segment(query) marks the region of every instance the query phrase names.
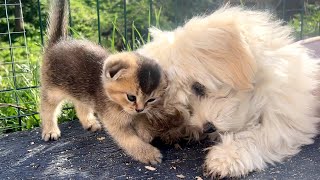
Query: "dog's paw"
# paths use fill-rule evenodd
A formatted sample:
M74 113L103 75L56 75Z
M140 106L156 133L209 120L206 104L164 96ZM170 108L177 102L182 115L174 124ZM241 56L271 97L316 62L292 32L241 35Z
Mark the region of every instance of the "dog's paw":
M145 146L139 147L134 153L130 153L133 157L135 159L141 162L146 164L150 164L154 165L162 162L162 155L160 151L156 148L149 144L148 144Z
M53 128L51 129L43 129L42 132L42 139L45 141L54 140L58 140L61 135L61 133L59 129L60 128Z
M240 177L246 175L249 171L245 167L245 165L241 160L240 156L237 151L236 147L231 146L229 147L218 147L221 145L217 145L210 148L208 148L209 152L207 155L204 166L205 170L205 175L217 178L232 177Z

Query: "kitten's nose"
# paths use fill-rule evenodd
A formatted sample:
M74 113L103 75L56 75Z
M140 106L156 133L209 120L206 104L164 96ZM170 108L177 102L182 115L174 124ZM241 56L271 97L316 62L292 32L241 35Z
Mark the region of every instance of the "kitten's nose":
M136 109L136 112L140 113L141 112L145 109Z

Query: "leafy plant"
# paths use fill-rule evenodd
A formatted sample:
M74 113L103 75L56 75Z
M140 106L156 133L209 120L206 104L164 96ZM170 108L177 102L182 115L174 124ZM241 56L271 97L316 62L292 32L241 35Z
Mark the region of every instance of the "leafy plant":
M316 5L312 4L306 4L305 13L304 15L300 14L295 14L294 17L289 23L294 29L296 38L298 39L302 38L306 38L315 36L320 35L320 7Z

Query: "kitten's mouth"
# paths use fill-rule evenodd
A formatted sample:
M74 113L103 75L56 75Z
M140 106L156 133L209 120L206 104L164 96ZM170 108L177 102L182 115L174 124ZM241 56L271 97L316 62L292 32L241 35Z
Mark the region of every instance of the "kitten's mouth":
M132 109L124 109L128 114L132 115L145 114L147 112L146 109L140 110L136 111L138 110Z
M134 111L135 116L136 115L141 114L145 114L146 112L144 109L143 111L139 111L138 113L138 111Z

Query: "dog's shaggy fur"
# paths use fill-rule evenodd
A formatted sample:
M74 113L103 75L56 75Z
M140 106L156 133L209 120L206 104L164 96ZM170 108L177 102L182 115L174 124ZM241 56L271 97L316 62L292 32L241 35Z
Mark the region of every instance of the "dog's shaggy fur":
M314 76L319 67L309 54L308 50L299 44L292 44L291 30L285 26L281 26L282 22L274 20L268 13L237 8L224 7L207 17L195 17L184 25L171 32L163 32L156 29L152 29L153 41L141 48L138 52L150 58L157 60L164 69L168 71L170 83L168 100L177 104L192 105L194 114L190 121L191 125L202 127L207 121L212 122L220 134L221 142L209 148L205 163L206 170L210 175L229 176L239 177L255 170L262 170L269 164L273 164L298 153L302 145L314 143L312 139L316 134L318 119L314 117L316 103L315 98L310 92L315 88L316 84ZM206 95L200 98L194 92L193 82L203 84L206 89Z

